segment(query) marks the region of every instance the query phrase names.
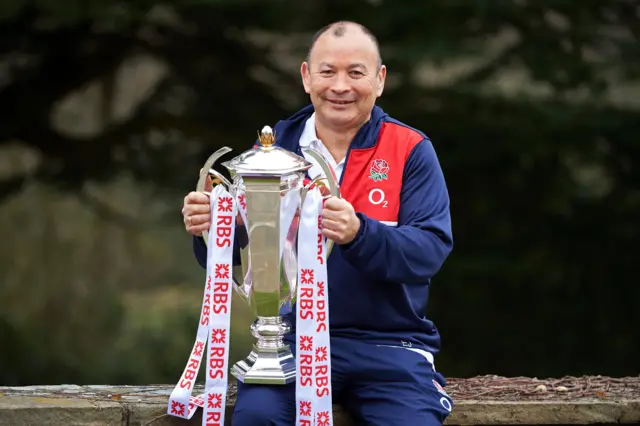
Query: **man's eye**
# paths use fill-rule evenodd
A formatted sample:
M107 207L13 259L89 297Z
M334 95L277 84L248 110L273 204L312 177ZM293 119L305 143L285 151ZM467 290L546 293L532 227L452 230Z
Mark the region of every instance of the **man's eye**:
M360 77L364 75L361 71L351 71L350 74L353 77Z
M331 70L324 70L320 71L320 74L323 75L332 75L333 73L333 71Z

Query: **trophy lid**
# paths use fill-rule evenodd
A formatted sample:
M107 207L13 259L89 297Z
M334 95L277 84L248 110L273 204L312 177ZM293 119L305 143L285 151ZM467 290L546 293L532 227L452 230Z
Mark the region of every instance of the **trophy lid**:
M304 158L280 147L274 145L275 141L275 135L273 131L269 126L265 126L259 135L259 145L222 164L232 172L239 175L253 175L278 176L309 169L313 165Z

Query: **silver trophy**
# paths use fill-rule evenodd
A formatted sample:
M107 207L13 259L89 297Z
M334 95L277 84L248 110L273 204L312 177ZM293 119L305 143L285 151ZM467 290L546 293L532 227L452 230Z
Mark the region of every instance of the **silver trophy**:
M266 126L259 135L259 145L222 164L230 171L231 182L212 168L214 163L223 155L231 151L229 147L223 147L210 156L200 173L196 190L208 193L216 184L223 184L236 199L243 192L246 205L246 223L239 222L236 231L236 244L240 245L240 265L234 266L233 277L235 290L248 305L256 319L250 327L252 335L257 339L247 357L233 365L231 372L240 382L255 384L286 384L295 381L296 365L289 345L284 343L283 336L291 330L291 326L282 316L291 311L296 298L297 280L297 239L301 208L307 191L314 184L324 187L326 196L340 196L335 176L330 167L318 152L310 149L303 150L316 161L324 173L304 185L305 172L313 165L304 158L275 145L275 133ZM327 240L327 256L333 246L332 241ZM203 238L206 243L209 236L204 232ZM309 249L316 250L315 245Z

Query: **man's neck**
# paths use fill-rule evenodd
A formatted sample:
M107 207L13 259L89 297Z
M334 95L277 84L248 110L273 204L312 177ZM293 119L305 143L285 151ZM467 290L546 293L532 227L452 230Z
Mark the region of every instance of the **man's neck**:
M315 128L317 137L319 138L334 158L337 163L340 163L345 157L349 147L355 136L362 124L355 128L343 129L335 129L324 126L321 122L316 119Z

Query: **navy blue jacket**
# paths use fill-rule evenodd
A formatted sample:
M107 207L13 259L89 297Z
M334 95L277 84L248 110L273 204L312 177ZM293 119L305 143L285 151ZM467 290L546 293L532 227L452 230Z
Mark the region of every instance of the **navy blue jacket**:
M444 177L432 143L426 135L390 117L377 105L372 111L371 118L357 133L348 151L345 166L340 183L341 196L353 205L361 222L360 230L352 242L344 245L335 245L328 261L329 314L331 335L366 340L376 344L413 346L436 354L440 348L440 336L434 324L426 316L427 305L431 281L450 253L453 245L449 206L449 198ZM310 104L288 119L278 122L274 127L277 139L276 144L300 155L299 139L306 121L314 111ZM206 268L206 247L201 238L194 238L194 251L200 265ZM287 315L294 331L286 340L295 341L295 310Z

